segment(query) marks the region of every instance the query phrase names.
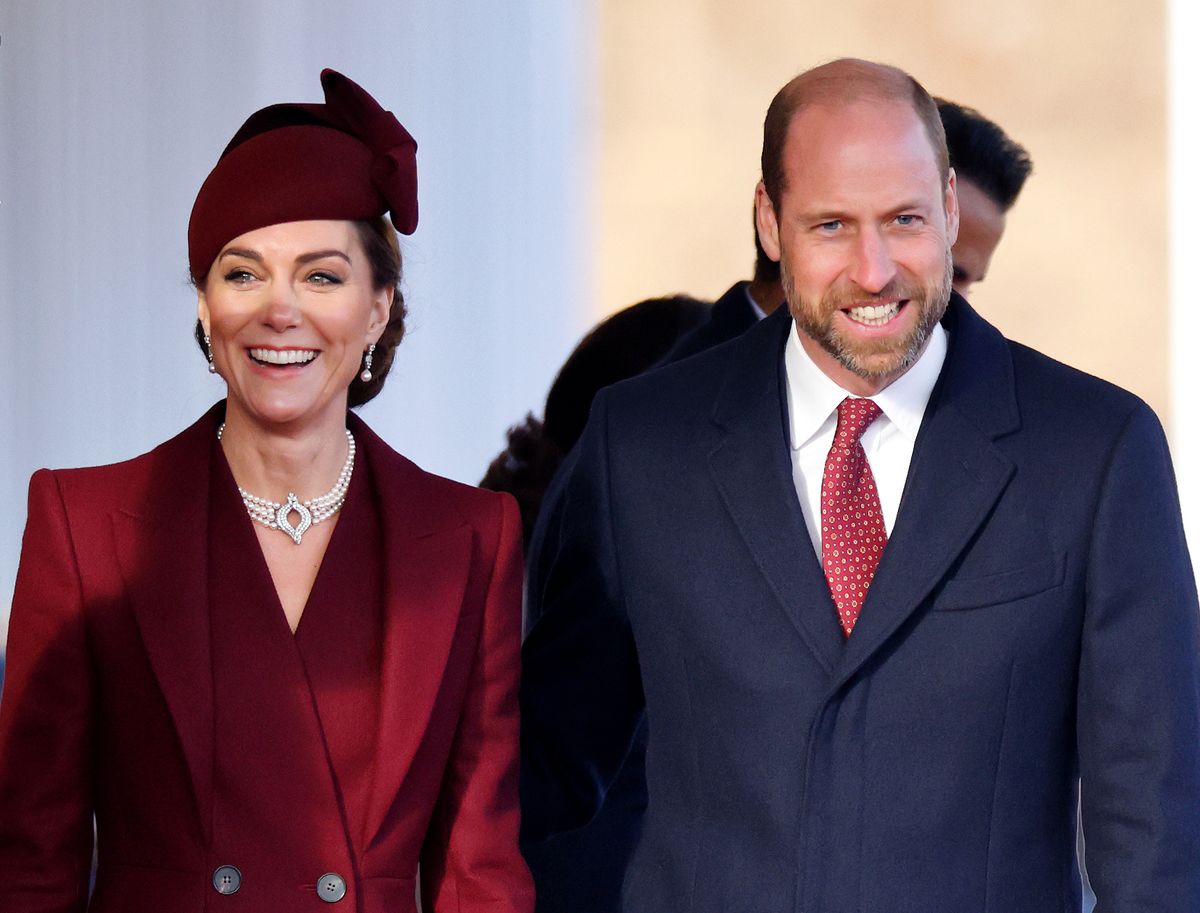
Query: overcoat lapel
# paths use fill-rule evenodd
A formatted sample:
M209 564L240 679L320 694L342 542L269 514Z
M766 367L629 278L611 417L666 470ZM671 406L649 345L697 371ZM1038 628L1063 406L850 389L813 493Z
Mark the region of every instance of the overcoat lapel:
M148 456L148 471L132 487L123 500L129 507L112 515L118 563L149 661L173 719L191 777L199 822L206 839L211 839L213 744L213 710L207 582L207 538L211 444L219 418L220 405L187 430L159 447Z
M810 650L827 672L832 670L842 653L834 606L808 532L794 485L786 426L786 399L781 384L783 349L791 324L784 307L733 343L741 348L714 407L713 421L723 431L709 458L711 472L728 510L784 613L789 617Z
M383 822L396 800L429 724L460 617L471 564L473 537L471 528L440 505L430 503L423 471L393 451L353 415L350 427L370 463L379 501L383 538L384 566L382 675L379 726L375 773L366 822L365 843L367 847L380 833Z
M941 581L1002 494L1015 469L994 442L1019 427L1011 358L1002 335L978 316L962 298L954 294L944 321L951 338L946 361L922 422L897 520L852 637L843 646L830 630L837 631L835 611L795 493L786 432L786 398L781 383L783 346L793 323L780 311L747 332L736 344L741 348L714 408L713 420L724 432L710 454L710 467L725 504L780 604L822 666L833 673L831 688L840 687L897 631Z
M985 520L1011 478L1015 467L993 442L1019 426L1011 358L1003 338L955 294L944 321L951 338L946 361L927 408L917 440L898 516L858 621L842 655L831 687L840 687L905 622L946 575L951 566Z

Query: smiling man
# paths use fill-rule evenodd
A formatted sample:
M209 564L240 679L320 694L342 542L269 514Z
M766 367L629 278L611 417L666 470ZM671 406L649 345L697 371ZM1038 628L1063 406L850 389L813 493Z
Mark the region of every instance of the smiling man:
M1197 601L1165 440L1154 414L1134 396L1006 340L951 290L951 257L960 211L941 122L931 97L903 71L862 61L840 60L806 72L781 89L767 113L756 218L765 251L780 262L788 305L728 344L600 393L565 482L564 502L531 558L528 598L536 623L524 647L522 764L525 838L538 839L585 823L601 802L644 709L648 723L646 822L622 894L624 911L1067 913L1081 906L1074 836L1079 795L1098 907L1113 913L1200 910L1200 642Z

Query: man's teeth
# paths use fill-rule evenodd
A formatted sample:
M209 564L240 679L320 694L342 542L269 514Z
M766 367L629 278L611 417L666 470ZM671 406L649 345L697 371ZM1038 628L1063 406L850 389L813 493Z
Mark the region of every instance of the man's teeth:
M279 365L307 363L313 360L318 352L311 350L282 350L262 348L252 348L249 353L253 359L260 362Z
M899 304L894 302L888 304L874 306L870 305L851 308L848 311L849 316L857 322L871 326L877 326L885 324L895 316L899 309Z

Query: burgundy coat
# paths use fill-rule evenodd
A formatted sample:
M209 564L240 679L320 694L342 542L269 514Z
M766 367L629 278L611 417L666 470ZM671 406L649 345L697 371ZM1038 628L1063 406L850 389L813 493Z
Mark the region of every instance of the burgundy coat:
M214 716L210 644L227 633L210 630L207 551L211 442L222 411L217 407L180 435L135 460L105 467L35 473L10 625L8 667L0 720L0 904L7 913L199 913L203 911L400 913L414 911L418 862L424 913L483 911L529 913L533 889L517 848L517 705L521 575L519 518L512 500L430 475L396 453L354 416L349 421L375 486L382 524L384 560L382 675L375 767L361 854L351 850L331 778L316 776L307 807L284 810L307 835L306 852L281 854L271 845L233 860L213 846ZM315 882L328 871L344 875L348 892L334 904L319 899ZM214 871L229 864L243 872L242 889L224 896L214 888ZM308 776L327 762L318 738L313 753L279 776ZM87 901L95 813L99 864L94 895Z

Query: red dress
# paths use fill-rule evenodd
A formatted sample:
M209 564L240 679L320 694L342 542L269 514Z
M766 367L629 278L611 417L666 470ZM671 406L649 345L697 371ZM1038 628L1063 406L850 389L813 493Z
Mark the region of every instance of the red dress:
M425 913L530 913L533 889L517 848L517 704L521 582L519 517L511 499L431 476L394 452L353 415L348 418L360 454L351 493L295 637L287 628L253 532L213 441L222 411L219 406L182 434L145 455L110 467L35 473L10 626L5 691L0 707L0 879L5 913L199 913L203 911L413 913L418 885ZM88 899L94 813L99 861L94 892Z

